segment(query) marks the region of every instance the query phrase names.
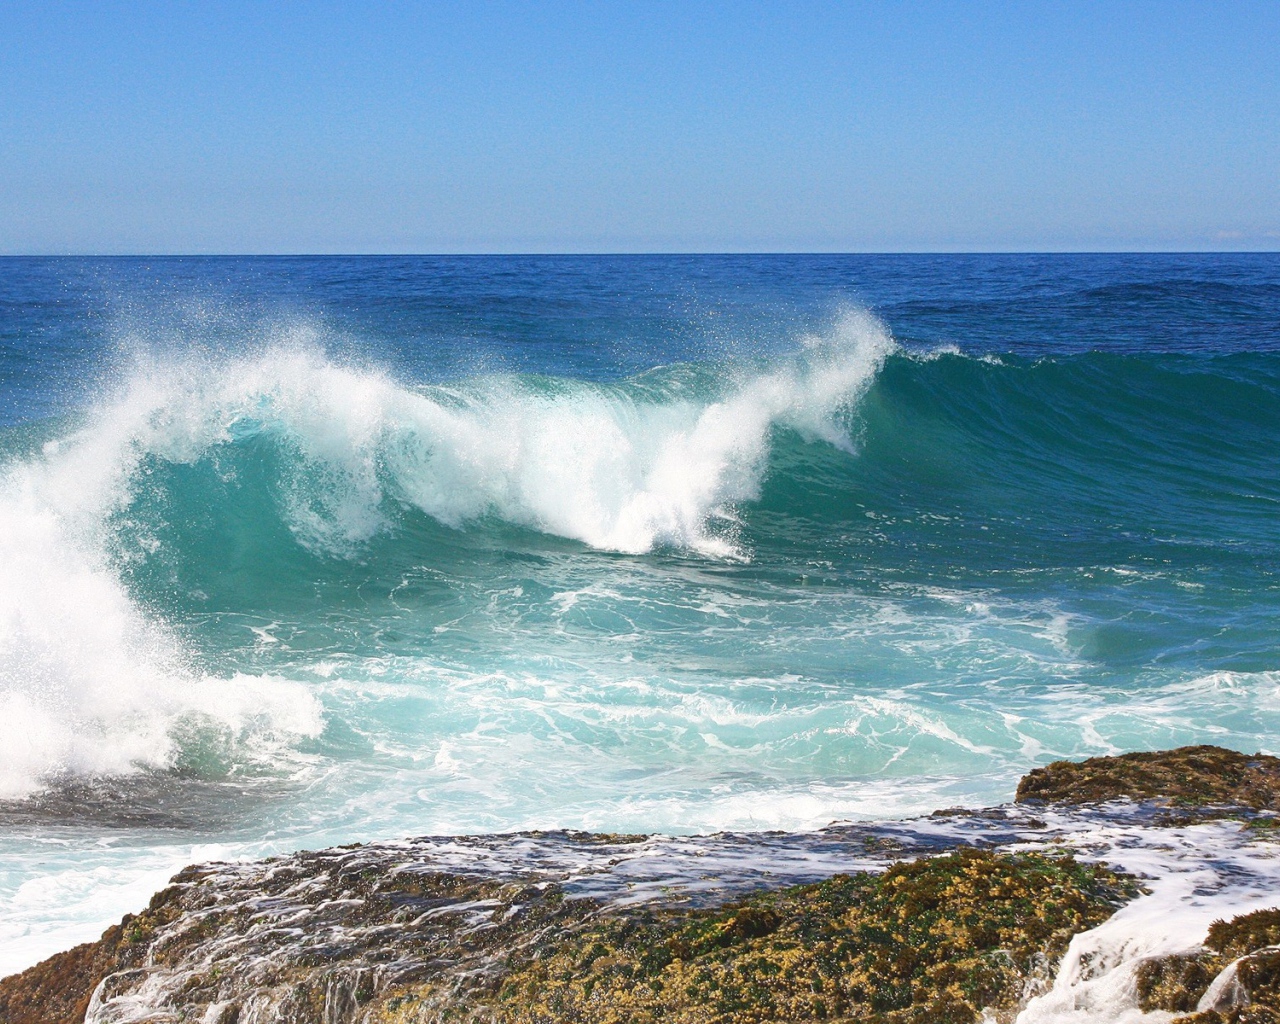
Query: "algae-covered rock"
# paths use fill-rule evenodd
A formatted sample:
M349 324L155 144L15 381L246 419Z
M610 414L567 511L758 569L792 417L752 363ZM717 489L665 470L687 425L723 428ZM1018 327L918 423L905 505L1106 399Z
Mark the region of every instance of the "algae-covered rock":
M8 1024L78 1024L83 1021L93 989L103 976L126 965L127 959L119 955L122 925L115 925L108 929L98 942L82 944L54 956L17 975L5 979L0 986L0 1020Z
M1047 987L1071 936L1101 923L1137 889L1104 868L1050 855L999 853L977 847L1062 849L1112 815L1161 824L1226 816L1250 821L1246 843L1266 842L1280 806L1280 759L1206 746L1050 765L1024 778L1017 799L1075 804L1124 798L1161 801L1153 816L1147 807L1082 807L1050 814L1017 807L958 811L913 825L851 823L810 835L730 834L696 839L569 833L521 833L503 837L436 837L300 853L257 863L204 865L181 872L144 912L108 930L99 942L77 947L0 984L0 1020L6 1024L322 1024L553 1024L735 1024L819 1020L897 1024L1012 1021L1020 1004ZM1202 952L1140 964L1136 979L1141 1005L1200 1024L1280 1022L1280 909L1216 923Z
M1146 1012L1161 1010L1186 1013L1196 1010L1201 997L1224 966L1222 958L1209 951L1148 959L1137 965L1136 980L1139 1005Z
M1267 810L1280 810L1280 758L1261 754L1247 755L1215 746L1201 745L1156 752L1144 752L1092 758L1080 762L1058 761L1028 773L1019 784L1016 797L1018 802L1037 801L1073 804L1093 803L1122 798L1137 800L1160 800L1180 806L1230 805Z
M82 944L54 956L0 983L0 1021L4 1024L82 1024L93 992L102 977L135 967L144 962L157 927L172 921L181 912L171 899L175 890L167 889L154 896L147 910L137 915L126 915L119 924L109 927L97 942Z
M292 856L255 866L215 865L186 870L142 913L109 930L102 939L0 983L0 1019L9 1024L106 1024L125 1021L284 1024L475 1022L526 1024L537 1022L751 1022L847 1019L889 1024L975 1022L984 1006L1010 1011L1044 983L1073 934L1100 923L1135 890L1108 870L1057 857L1000 854L972 849L895 865L882 875L862 872L757 895L730 905L696 906L681 898L634 904L567 897L557 884L412 870L401 852L356 848Z
M1203 951L1179 956L1153 958L1138 965L1137 984L1140 1007L1146 1011L1164 1010L1186 1014L1175 1019L1175 1024L1280 1024L1280 909L1269 909L1214 923L1209 930ZM1196 1012L1202 1002L1207 1004L1203 1011Z
M1240 916L1228 921L1218 921L1211 925L1206 938L1206 946L1232 958L1269 946L1280 945L1280 909L1268 909Z
M1064 859L965 851L895 866L883 875L857 874L761 896L714 912L640 914L606 918L544 944L531 956L514 958L496 994L450 1017L522 1024L571 1021L596 1024L752 1024L769 1021L853 1020L889 1024L969 1024L980 1019L983 1008L1011 1010L1044 983L1073 934L1102 922L1134 890L1106 870ZM405 1024L441 1020L438 987L429 983L387 999L379 1019Z
M1174 1024L1277 1024L1280 1020L1280 950L1270 949L1253 952L1230 962L1207 989L1204 1002L1210 1004L1205 1010L1175 1019Z

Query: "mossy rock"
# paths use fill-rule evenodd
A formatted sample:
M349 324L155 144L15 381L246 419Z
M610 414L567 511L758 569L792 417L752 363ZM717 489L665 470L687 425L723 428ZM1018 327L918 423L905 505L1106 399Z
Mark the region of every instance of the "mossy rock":
M1139 965L1137 976L1139 1004L1144 1011L1162 1010L1186 1014L1175 1019L1175 1024L1280 1024L1280 948L1280 909L1268 909L1213 923L1208 931L1204 951L1180 956L1154 958ZM1203 1012L1194 1012L1204 994L1220 973L1234 964L1236 984L1226 993L1225 1004Z
M1139 1005L1146 1012L1158 1010L1187 1013L1195 1010L1201 997L1222 968L1222 959L1209 951L1200 953L1148 959L1139 964L1136 977Z
M1158 800L1181 806L1231 805L1263 810L1280 810L1280 758L1261 754L1248 755L1216 746L1201 745L1156 752L1144 752L1092 758L1079 762L1059 761L1034 770L1020 781L1015 800L1071 804L1094 803L1117 799Z
M155 894L146 910L136 915L125 915L120 924L109 927L97 942L82 944L49 958L19 974L6 978L0 986L0 1021L4 1024L80 1024L83 1020L94 988L105 975L128 970L144 962L157 928L173 921L180 913L175 896L177 890L171 887Z
M514 1024L757 1024L793 1021L854 1020L879 1024L972 1024L985 1008L1013 1010L1029 992L1049 983L1048 967L1058 961L1073 934L1101 923L1135 891L1132 884L1102 869L1065 858L1000 855L969 849L954 854L896 865L883 875L857 874L768 894L717 911L649 912L605 919L548 943L522 962L513 962L494 997L472 1007L461 1017ZM428 984L385 1003L385 1021L436 1021L443 995Z
M1218 921L1211 924L1205 945L1229 957L1236 957L1269 946L1280 945L1280 909L1267 909L1240 916L1228 921Z
M1235 959L1233 966L1235 982L1228 994L1226 1002L1233 1005L1221 1005L1210 1010L1177 1019L1176 1024L1280 1024L1280 949L1262 949ZM1224 958L1224 965L1232 963L1230 959Z

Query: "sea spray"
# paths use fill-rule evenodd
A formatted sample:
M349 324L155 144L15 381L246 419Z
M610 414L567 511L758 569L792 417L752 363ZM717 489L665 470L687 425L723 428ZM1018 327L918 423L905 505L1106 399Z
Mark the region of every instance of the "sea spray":
M180 641L164 622L146 614L122 586L110 557L109 519L130 501L147 442L156 436L155 408L134 392L89 420L88 426L63 441L49 443L40 457L8 466L0 479L0 560L5 566L0 593L0 797L22 796L63 776L110 776L173 767L179 752L174 730L218 738L250 755L255 746L317 733L321 727L318 705L299 683L272 677L207 677L194 670Z
M894 345L883 327L868 316L848 315L827 339L810 339L797 358L741 375L718 396L629 394L624 388L572 384L549 390L503 377L464 388L408 390L378 373L344 368L305 346L268 350L250 359L139 365L122 390L70 437L49 443L40 457L9 466L0 494L7 575L0 601L0 691L12 732L0 765L3 795L19 796L61 773L105 776L174 765L178 722L226 733L226 742L318 734L319 706L300 684L272 676L216 678L196 675L176 635L132 600L112 568L153 555L160 542L137 509L159 467L222 461L224 452L266 436L285 453L285 470L274 489L281 515L300 544L344 557L389 525L387 502L410 504L453 529L486 513L609 550L640 552L665 543L724 558L740 554L732 543L708 529L735 502L756 497L774 423L787 423L833 445L848 447L848 433L831 417L855 404Z

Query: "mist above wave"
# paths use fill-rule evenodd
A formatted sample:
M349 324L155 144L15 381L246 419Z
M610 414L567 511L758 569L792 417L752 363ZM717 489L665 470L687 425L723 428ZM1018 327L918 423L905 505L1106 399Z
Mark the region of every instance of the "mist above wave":
M309 348L280 348L213 368L177 367L138 379L125 405L144 408L134 444L164 462L189 462L266 439L284 454L276 487L283 518L301 544L333 554L346 553L388 526L388 502L418 509L451 528L486 515L606 550L635 553L666 545L724 557L737 552L720 528L733 503L756 498L767 463L771 428L781 424L840 447L850 447L848 429L837 417L857 402L894 346L885 328L866 314L848 314L825 338L810 338L795 356L749 367L685 368L610 385L560 379L500 376L476 378L448 387L405 388L381 373L337 365Z

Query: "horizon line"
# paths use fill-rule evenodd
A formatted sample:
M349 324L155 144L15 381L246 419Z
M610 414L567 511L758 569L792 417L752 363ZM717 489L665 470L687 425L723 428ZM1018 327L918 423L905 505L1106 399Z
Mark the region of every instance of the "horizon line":
M309 258L465 258L530 257L549 258L603 257L620 258L742 256L1163 256L1214 255L1221 256L1280 255L1280 247L1272 249L995 249L952 250L801 250L609 251L557 251L535 250L478 252L466 251L377 252L373 251L331 252L284 251L276 252L112 252L0 253L0 259L234 259Z

